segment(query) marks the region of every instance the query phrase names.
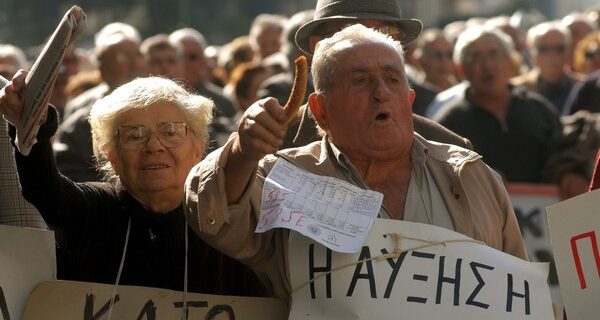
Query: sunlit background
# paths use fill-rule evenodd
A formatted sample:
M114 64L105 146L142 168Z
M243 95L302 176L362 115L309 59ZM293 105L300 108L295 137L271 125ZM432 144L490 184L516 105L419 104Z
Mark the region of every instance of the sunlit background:
M247 34L252 19L259 13L277 13L289 16L298 11L315 7L316 0L126 0L83 0L78 2L55 0L0 0L0 43L11 43L23 48L27 48L38 45L44 41L67 9L74 4L80 5L88 15L88 27L85 35L80 38L78 46L90 48L94 33L107 23L117 21L127 22L138 28L144 37L161 32L169 33L179 27L188 26L196 28L205 35L210 44L221 45L239 35ZM512 15L519 10L526 12L535 11L549 19L561 17L572 11L580 11L593 5L600 4L600 0L413 0L401 0L400 3L404 16L420 18L427 27L442 26L453 21L478 16Z

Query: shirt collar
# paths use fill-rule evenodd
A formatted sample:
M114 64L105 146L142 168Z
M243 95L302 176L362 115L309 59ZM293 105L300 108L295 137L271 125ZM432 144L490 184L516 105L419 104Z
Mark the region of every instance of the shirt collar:
M327 146L326 151L330 154L337 164L343 168L348 171L356 171L349 158L340 150L333 144L326 134L323 138L323 143ZM420 167L425 166L427 158L428 149L424 142L417 138L418 134L415 134L414 137L413 142L410 153L413 167L418 166Z

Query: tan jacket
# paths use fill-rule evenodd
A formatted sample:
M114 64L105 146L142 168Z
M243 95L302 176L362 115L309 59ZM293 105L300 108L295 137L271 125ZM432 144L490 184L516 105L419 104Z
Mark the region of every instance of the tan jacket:
M289 301L291 291L287 255L289 229L276 229L260 234L254 233L259 216L262 186L266 177L278 158L268 155L259 164L256 174L238 203L228 206L224 186L224 167L232 146L231 139L224 147L214 152L192 169L186 183L186 216L191 226L205 241L227 254L249 265L258 272L263 274L263 281L276 297ZM499 176L488 167L477 153L456 146L428 141L415 133L415 143L420 142L428 149L426 163L436 183L449 212L456 231L481 241L497 249L527 260L522 238L510 200ZM312 173L327 176L336 176L335 166L328 151L327 142L325 137L321 142L315 142L306 146L282 151L278 155Z

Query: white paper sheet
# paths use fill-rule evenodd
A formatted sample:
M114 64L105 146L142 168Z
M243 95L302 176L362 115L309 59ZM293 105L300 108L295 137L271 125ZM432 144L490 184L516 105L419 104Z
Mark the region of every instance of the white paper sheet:
M279 159L265 180L262 196L260 219L256 229L257 234L275 228L286 228L297 231L310 238L337 252L356 253L360 250L379 211L383 200L383 194L374 191L361 189L349 183L336 178L320 176L306 172L285 160Z

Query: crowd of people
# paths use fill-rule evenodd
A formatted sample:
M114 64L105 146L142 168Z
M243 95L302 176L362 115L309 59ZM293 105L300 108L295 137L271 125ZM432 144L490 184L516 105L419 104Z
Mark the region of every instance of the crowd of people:
M527 259L517 220L504 185L513 182L557 184L563 199L587 192L600 139L597 113L600 109L600 6L553 21L510 17L476 18L454 22L440 28L425 28L417 18L402 17L396 1L382 0L364 2L319 0L315 8L288 17L268 14L257 15L247 34L221 46L210 45L198 30L186 28L142 38L135 26L120 22L110 23L97 32L92 52L74 46L67 50L54 85L47 114L31 153L27 157L14 148L15 129L24 108L21 97L28 61L22 50L9 44L0 44L0 75L10 80L0 97L0 164L3 189L0 195L0 223L53 229L56 233L59 279L117 283L183 290L206 293L275 297L289 301L290 289L287 247L290 229L277 229L261 234L254 233L261 206L261 191L265 178L280 157L310 172L340 179L385 195L378 217L432 224L460 232L516 257ZM289 126L283 109L294 79L293 60L302 54L312 61L305 103Z

